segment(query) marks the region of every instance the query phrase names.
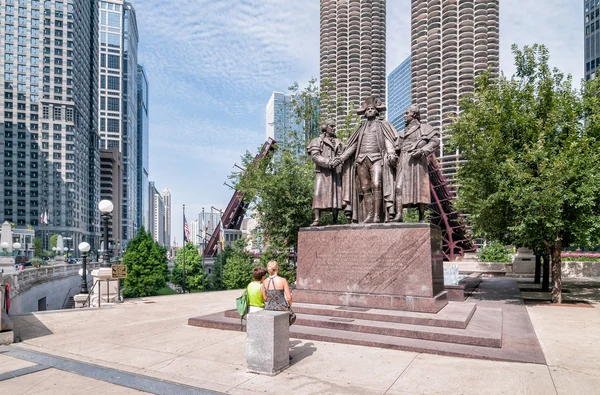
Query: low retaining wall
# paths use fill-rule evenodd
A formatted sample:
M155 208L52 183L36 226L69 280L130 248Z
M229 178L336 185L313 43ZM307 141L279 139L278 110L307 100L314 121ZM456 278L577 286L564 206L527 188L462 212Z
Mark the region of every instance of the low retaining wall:
M522 272L516 273L514 272L512 263L497 263L475 262L458 262L460 273L466 274L475 273L498 275L534 276L535 265L534 264L530 273ZM600 277L600 262L584 262L562 261L562 276L565 278L592 277Z
M576 278L581 277L600 277L600 262L584 262L562 261L562 273L563 277L572 277Z
M81 286L81 278L78 273L81 268L82 264L63 264L52 266L46 266L39 268L33 268L9 274L4 274L3 278L4 282L10 284L11 307L9 311L10 315L24 314L42 310L53 310L62 309L65 302L68 298L79 293ZM99 263L87 263L88 272L99 267Z

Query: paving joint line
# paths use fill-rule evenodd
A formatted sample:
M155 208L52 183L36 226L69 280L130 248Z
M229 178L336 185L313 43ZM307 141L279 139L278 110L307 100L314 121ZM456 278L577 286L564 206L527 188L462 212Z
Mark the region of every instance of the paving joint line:
M139 374L101 366L31 350L26 350L19 348L9 349L4 355L34 363L38 365L45 366L46 369L50 367L59 370L137 390L155 394L208 395L216 395L221 393L214 391Z
M558 395L558 391L556 387L556 384L553 377L552 372L549 365L546 365L549 374L555 391L555 394Z
M50 366L37 364L37 365L32 366L15 370L0 374L0 382L4 381L30 374L39 372L50 368Z
M402 371L394 381L388 388L384 393L383 395L387 394L396 383L401 377L404 373L410 366L414 361L420 354L421 353L416 353L416 354L409 363Z

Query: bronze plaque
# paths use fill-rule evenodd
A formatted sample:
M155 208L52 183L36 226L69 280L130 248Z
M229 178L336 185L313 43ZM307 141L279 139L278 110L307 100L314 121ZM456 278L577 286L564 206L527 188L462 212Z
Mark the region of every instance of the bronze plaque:
M113 264L112 266L111 264L112 272L112 278L118 279L127 277L127 270L126 265Z

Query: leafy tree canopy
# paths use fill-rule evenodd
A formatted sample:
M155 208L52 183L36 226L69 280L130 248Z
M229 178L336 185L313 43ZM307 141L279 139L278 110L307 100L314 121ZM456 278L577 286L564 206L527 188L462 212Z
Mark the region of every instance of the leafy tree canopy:
M237 240L232 248L227 248L225 255L225 263L223 269L223 283L226 289L237 289L244 288L253 280L252 271L254 267L253 258L245 249L246 241L243 237L242 239Z
M184 248L179 249L176 254L175 263L171 278L172 282L178 285L183 289L187 291L204 291L210 288L211 283L206 272L205 272L202 260L197 248L193 243L187 242ZM184 268L183 267L185 261L185 288L184 285Z
M166 286L166 280L168 276L168 271L166 253L166 249L153 241L151 234L141 227L135 237L129 241L127 250L121 263L127 266L127 277L124 281L124 297L139 297L155 295L160 289Z
M572 88L570 76L565 77L559 70L549 68L549 52L544 46L535 45L521 49L513 45L517 73L510 79L503 76L493 81L487 72L477 78L474 94L461 100L462 114L450 128L452 139L451 149L458 148L467 161L459 171L459 206L471 214L469 219L475 231L484 237L504 243L538 248L543 247L552 258L553 288L553 302L561 302L560 250L571 244L586 246L600 243L600 114L600 80L585 84L579 92Z

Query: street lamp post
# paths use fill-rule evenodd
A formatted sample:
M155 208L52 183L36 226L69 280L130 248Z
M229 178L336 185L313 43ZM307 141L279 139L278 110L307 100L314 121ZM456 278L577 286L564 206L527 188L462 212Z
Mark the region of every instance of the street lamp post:
M87 261L88 257L87 253L89 252L90 248L90 244L86 242L81 242L78 247L79 251L82 252L83 259L82 260L82 265L81 274L82 280L81 285L81 289L80 294L88 294L87 283Z
M110 255L108 249L108 244L109 234L108 230L110 217L110 213L113 211L114 207L113 203L108 200L101 200L98 206L102 214L102 218L104 229L104 242L103 261L101 267L106 268L110 268Z

